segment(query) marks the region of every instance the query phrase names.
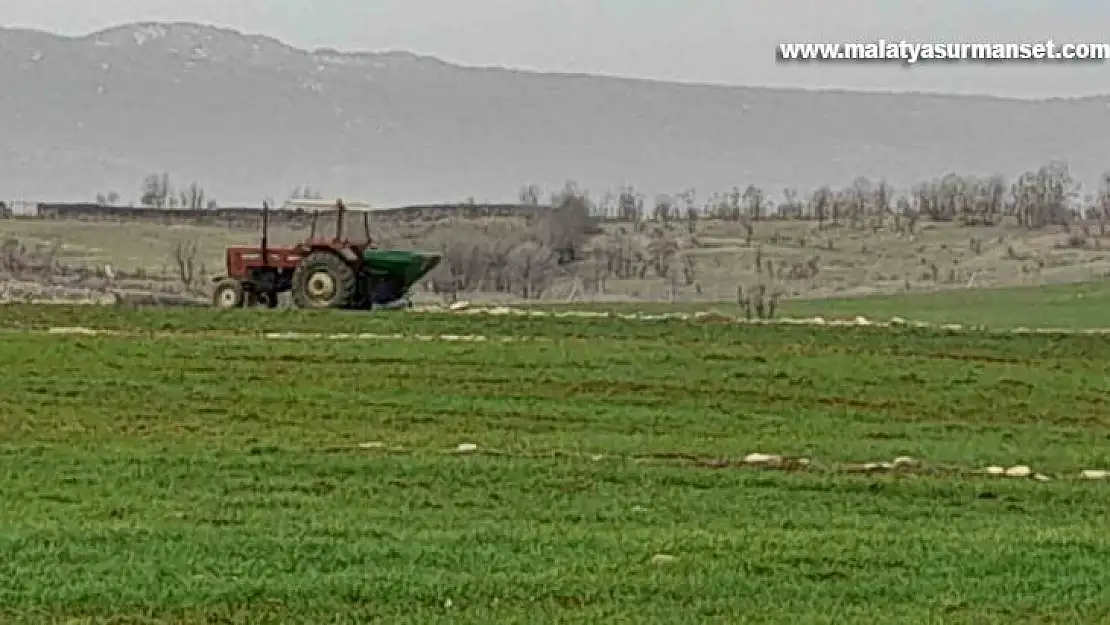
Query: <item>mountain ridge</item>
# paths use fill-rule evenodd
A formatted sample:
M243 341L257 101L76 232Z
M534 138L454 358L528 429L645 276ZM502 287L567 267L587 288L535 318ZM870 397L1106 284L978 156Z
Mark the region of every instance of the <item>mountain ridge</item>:
M144 174L165 171L182 184L197 180L220 200L250 204L306 183L327 192L398 205L456 201L469 196L490 201L512 200L519 186L533 182L552 189L570 178L598 193L632 184L647 194L677 192L693 186L702 194L755 183L777 194L784 186L807 190L822 184L846 185L857 175L886 178L900 187L949 172L1013 175L1052 159L1069 159L1080 178L1091 182L1110 162L1110 153L1093 139L1110 130L1110 97L1096 96L1034 100L980 95L750 87L462 65L405 51L345 51L328 48L302 49L270 36L191 22L132 22L74 37L27 29L0 29L0 80L17 87L0 96L0 117L16 121L0 154L0 197L56 201L84 200L109 189L133 197Z
M460 69L477 70L493 70L549 76L584 77L689 86L810 93L880 95L935 96L953 98L1042 102L1096 99L1110 99L1110 90L1104 93L1069 96L1033 97L912 90L876 90L827 87L817 88L670 80L638 76L630 76L600 73L541 70L505 65L480 65L455 62L429 54L423 54L403 49L341 49L328 46L304 47L286 42L274 36L213 24L185 21L132 21L96 30L82 35L65 35L39 29L0 26L0 31L21 31L76 41L101 38L107 34L133 32L137 29L164 27L169 28L178 27L216 32L224 35L265 41L296 52L314 56L336 56L354 59L367 56L376 58L398 56L439 63Z

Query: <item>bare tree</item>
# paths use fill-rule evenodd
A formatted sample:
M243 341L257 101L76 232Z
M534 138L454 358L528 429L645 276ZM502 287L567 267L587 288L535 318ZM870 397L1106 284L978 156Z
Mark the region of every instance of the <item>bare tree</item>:
M292 200L322 200L325 196L317 189L307 184L305 185L300 185L291 190L289 198Z
M679 250L678 243L671 237L661 231L656 231L647 246L648 260L658 278L667 278L671 269L673 261Z
M595 225L588 196L572 181L568 181L560 192L554 195L551 200L552 207L541 215L535 224L539 241L556 252L561 265L580 259L584 243L594 231Z
M743 195L738 187L734 186L732 190L727 196L727 200L725 204L725 214L721 216L726 219L730 219L734 221L739 221L743 213L742 212L741 200Z
M797 190L791 188L787 188L782 191L784 200L780 207L780 214L783 218L790 219L802 219L804 210L803 204L797 200L798 194Z
M654 220L663 223L667 223L674 215L676 208L674 199L670 195L664 194L660 194L655 197L652 217Z
M185 190L181 191L179 198L180 207L185 209L198 210L208 207L210 202L206 202L206 195L205 190L194 181ZM210 203L214 204L214 199Z
M172 260L177 271L179 280L186 291L193 291L196 283L197 275L196 259L198 251L198 241L194 239L176 241L173 250Z
M766 218L766 201L764 192L759 188L754 185L749 185L745 190L742 196L747 216L754 221L758 221Z
M145 177L142 184L140 199L140 204L144 206L156 208L166 208L170 206L171 202L174 198L173 191L168 174L164 173L160 174L150 174Z
M858 177L853 180L851 188L845 192L845 200L846 214L852 227L857 228L861 227L866 216L870 210L869 201L873 191L873 185L867 177Z
M892 203L893 189L886 180L881 180L876 186L873 193L873 201L876 229L882 228L885 224L886 217L892 212Z
M535 241L526 241L512 248L509 258L509 267L516 290L522 298L528 299L541 297L549 286L556 273L558 262L557 254L549 248Z
M537 184L529 184L521 188L519 195L519 197L521 204L531 206L539 206L542 189Z
M1019 225L1032 229L1042 228L1048 225L1069 225L1074 217L1074 203L1079 194L1081 188L1071 175L1067 162L1053 161L1034 172L1030 171L1025 173L1014 182L1011 192L1014 199L1014 209Z
M1093 199L1093 209L1095 218L1098 222L1099 226L1099 236L1106 236L1107 222L1110 221L1110 171L1103 173L1099 188L1098 196Z
M643 202L642 197L635 193L633 187L626 187L620 191L618 198L618 219L625 221L638 222L643 219Z
M811 212L818 223L818 229L823 230L827 221L832 217L832 205L834 202L834 192L830 187L825 186L815 191L811 199L812 208Z
M114 191L110 191L106 193L98 193L96 197L96 203L101 206L115 206L120 200L120 195Z

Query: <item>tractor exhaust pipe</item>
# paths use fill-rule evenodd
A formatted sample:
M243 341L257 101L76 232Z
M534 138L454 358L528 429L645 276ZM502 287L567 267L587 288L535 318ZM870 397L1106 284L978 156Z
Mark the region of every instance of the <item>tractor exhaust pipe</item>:
M261 251L263 264L264 268L269 266L268 239L269 213L270 209L268 201L264 201L262 209L262 222L261 245Z
M336 241L341 241L343 238L343 233L345 217L346 207L342 199L337 199L336 203L337 215Z

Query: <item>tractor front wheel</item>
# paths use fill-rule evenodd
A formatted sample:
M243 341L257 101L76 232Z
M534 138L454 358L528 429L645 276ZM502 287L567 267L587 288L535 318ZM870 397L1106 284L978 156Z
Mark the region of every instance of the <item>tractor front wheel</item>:
M294 301L299 308L345 308L353 304L356 296L357 286L357 278L355 270L342 258L337 254L328 252L314 252L302 260L294 272L292 289Z
M245 295L244 288L241 282L234 279L229 278L220 281L215 287L213 295L213 305L219 308L229 309L242 307L245 303Z

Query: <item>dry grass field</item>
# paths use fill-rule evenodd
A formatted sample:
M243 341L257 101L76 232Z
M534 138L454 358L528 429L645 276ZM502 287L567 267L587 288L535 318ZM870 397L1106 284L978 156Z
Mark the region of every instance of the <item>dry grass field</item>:
M513 257L506 242L520 237L530 227L521 219L508 218L467 221L450 220L433 223L373 223L372 232L381 245L432 249L446 253L448 262L430 278L441 281L453 270L461 288L438 289L476 301L513 301L524 295L543 301L673 301L684 302L736 300L738 286L750 289L763 284L786 299L831 297L1078 282L1101 279L1110 271L1110 249L1090 228L1051 226L1035 230L1010 226L967 227L951 223L922 223L913 235L887 228L820 227L813 221L771 220L752 223L750 239L743 223L702 219L691 232L687 223L608 223L581 244L585 258L568 266L556 266L548 254L541 259ZM139 289L182 290L179 250L186 248L193 270L192 290L202 297L211 277L223 270L223 249L229 245L257 243L257 229L211 226L0 219L0 241L6 250L21 248L29 254L51 255L58 267L83 268L95 274L108 267ZM507 287L488 287L514 266L528 261L545 269L523 293ZM293 242L308 232L277 226L271 238L276 243ZM417 298L443 298L427 292L427 284L417 287ZM481 270L472 269L478 253L483 254ZM461 276L466 270L483 274L475 277Z

